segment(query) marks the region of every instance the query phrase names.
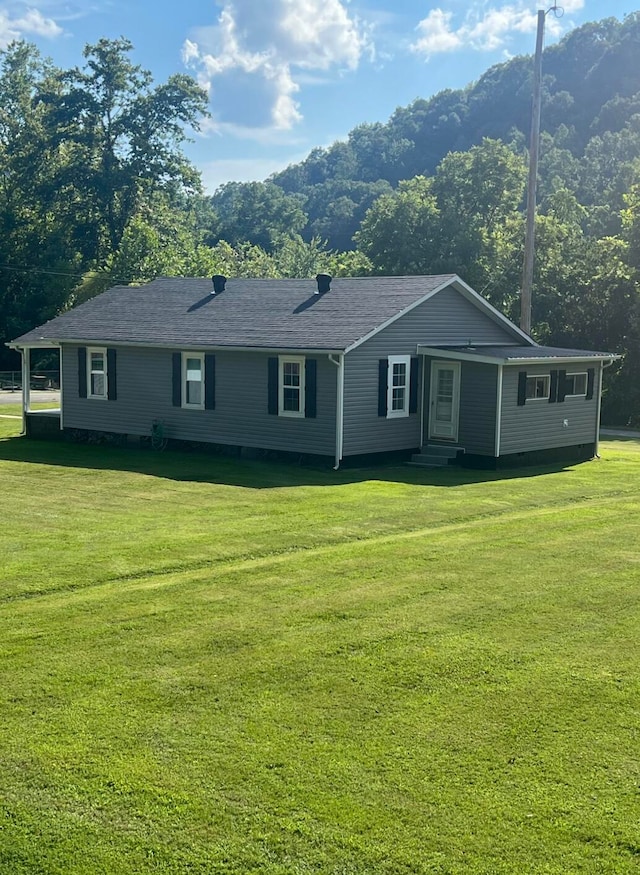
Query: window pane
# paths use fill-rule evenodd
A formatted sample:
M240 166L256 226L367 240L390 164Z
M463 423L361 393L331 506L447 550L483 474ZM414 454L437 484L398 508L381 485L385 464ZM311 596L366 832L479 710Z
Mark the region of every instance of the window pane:
M399 386L404 386L406 383L406 363L393 363L392 384L394 387Z
M188 404L200 405L202 402L202 383L199 381L193 381L187 380L186 387L186 400Z
M283 409L286 411L294 411L298 412L300 409L300 389L285 386L283 389Z
M104 374L98 373L91 373L91 395L100 396L105 395L105 378Z
M586 374L579 374L575 375L574 384L574 394L580 395L582 394L586 394Z
M549 382L550 378L545 375L527 378L526 387L526 399L544 399L549 397Z
M187 358L186 365L186 377L187 381L201 381L201 373L202 363L199 358Z
M395 387L392 391L392 410L404 410L405 392L405 387Z
M102 353L98 352L91 352L91 371L104 371L104 357Z
M438 395L452 397L453 395L454 375L453 370L448 370L440 369L438 372Z
M296 362L283 362L283 386L292 386L296 387L300 386L300 365Z

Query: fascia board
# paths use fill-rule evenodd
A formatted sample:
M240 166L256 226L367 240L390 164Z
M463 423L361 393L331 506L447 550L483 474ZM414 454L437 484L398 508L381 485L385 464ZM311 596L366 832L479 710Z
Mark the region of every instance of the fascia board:
M544 357L536 356L514 359L492 356L485 356L460 350L445 350L418 344L417 353L439 359L447 359L469 361L508 366L562 364L569 364L605 361L614 361L623 357L617 354L605 355L577 356L563 357L555 356Z
M427 355L436 359L441 359L478 362L496 365L503 364L506 360L496 357L484 356L481 354L452 350L444 350L419 344L417 345L417 354Z
M72 345L77 346L100 346L120 348L141 348L175 350L190 350L197 351L210 350L218 352L256 352L276 354L281 353L309 354L318 355L339 355L344 353L344 349L316 348L284 346L278 347L239 346L224 345L190 344L177 342L169 344L165 343L159 343L120 341L74 338L51 342L50 346Z
M19 351L29 349L44 349L57 348L60 344L56 341L42 341L40 342L18 343L10 342L4 343L8 348Z
M524 365L534 365L538 363L545 364L586 364L590 362L613 361L621 359L622 355L612 354L610 355L602 355L580 356L561 357L557 356L553 357L537 357L500 360L507 366L511 365L515 366Z

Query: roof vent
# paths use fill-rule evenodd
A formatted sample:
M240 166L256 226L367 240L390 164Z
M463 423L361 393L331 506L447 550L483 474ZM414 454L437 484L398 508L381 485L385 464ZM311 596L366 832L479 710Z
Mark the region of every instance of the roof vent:
M225 290L226 281L226 277L222 275L215 275L212 277L213 287L213 295L221 293Z
M317 291L313 294L321 295L329 291L330 291L330 284L332 279L331 275L327 274L319 274L316 276L317 286Z

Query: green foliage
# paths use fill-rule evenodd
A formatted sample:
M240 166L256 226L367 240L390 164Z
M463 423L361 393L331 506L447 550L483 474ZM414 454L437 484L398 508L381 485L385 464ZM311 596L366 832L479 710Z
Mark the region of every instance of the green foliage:
M520 231L519 213L526 172L523 160L500 142L485 139L482 144L464 153L450 153L439 165L433 178L418 177L401 183L394 193L380 197L368 212L356 237L360 249L372 261L377 272L385 274L458 273L500 307L508 307L514 288L504 279L513 280L510 267L513 263L517 235Z
M218 220L218 233L220 238L227 241L233 246L243 243L249 243L267 250L272 250L277 238L284 234L296 234L305 226L307 219L302 209L300 197L287 195L277 186L272 183L251 182L247 183L230 182L218 188L211 201Z
M185 209L179 210L174 208L164 199L157 197L147 207L132 218L126 228L118 250L108 259L107 268L112 284L136 283L148 281L158 276L210 276L216 272L216 260L213 250L198 240L203 236L196 226L196 217Z
M55 179L61 193L60 206L68 213L71 202L75 215L81 218L92 246L82 254L100 264L118 249L128 223L134 216L143 196L170 185L197 190L200 180L180 151L185 125L196 128L207 107L207 95L189 76L173 75L166 83L152 88L151 74L129 60L132 43L123 38L115 40L102 39L84 49L85 68L58 72L40 98L46 109L47 134L52 144L65 158Z
M429 273L429 266L437 257L436 239L439 227L439 212L432 181L421 176L400 183L396 192L379 197L366 214L360 230L356 235L356 241L360 250L371 260L377 273L388 275L414 274Z
M0 363L13 361L2 343L49 319L73 300L81 300L102 289L115 261L124 278L147 279L158 266L204 270L207 259L194 240L168 241L171 222L148 218L148 210L156 207L159 191L171 202L178 203L181 194L198 188L200 179L180 151L185 125L195 127L206 108L206 94L187 76L173 76L164 84L152 88L150 74L128 60L132 45L125 39L101 41L85 49L85 68L62 71L43 61L33 46L16 42L0 53L0 335ZM165 245L169 247L158 262L159 252Z

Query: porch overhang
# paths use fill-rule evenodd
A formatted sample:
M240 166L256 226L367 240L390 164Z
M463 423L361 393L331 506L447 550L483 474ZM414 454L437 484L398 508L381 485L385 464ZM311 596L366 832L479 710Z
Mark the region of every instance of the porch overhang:
M509 347L503 346L433 346L418 343L417 354L439 359L447 359L499 365L568 364L591 361L612 363L623 357L616 353L537 346L526 347L518 346Z

